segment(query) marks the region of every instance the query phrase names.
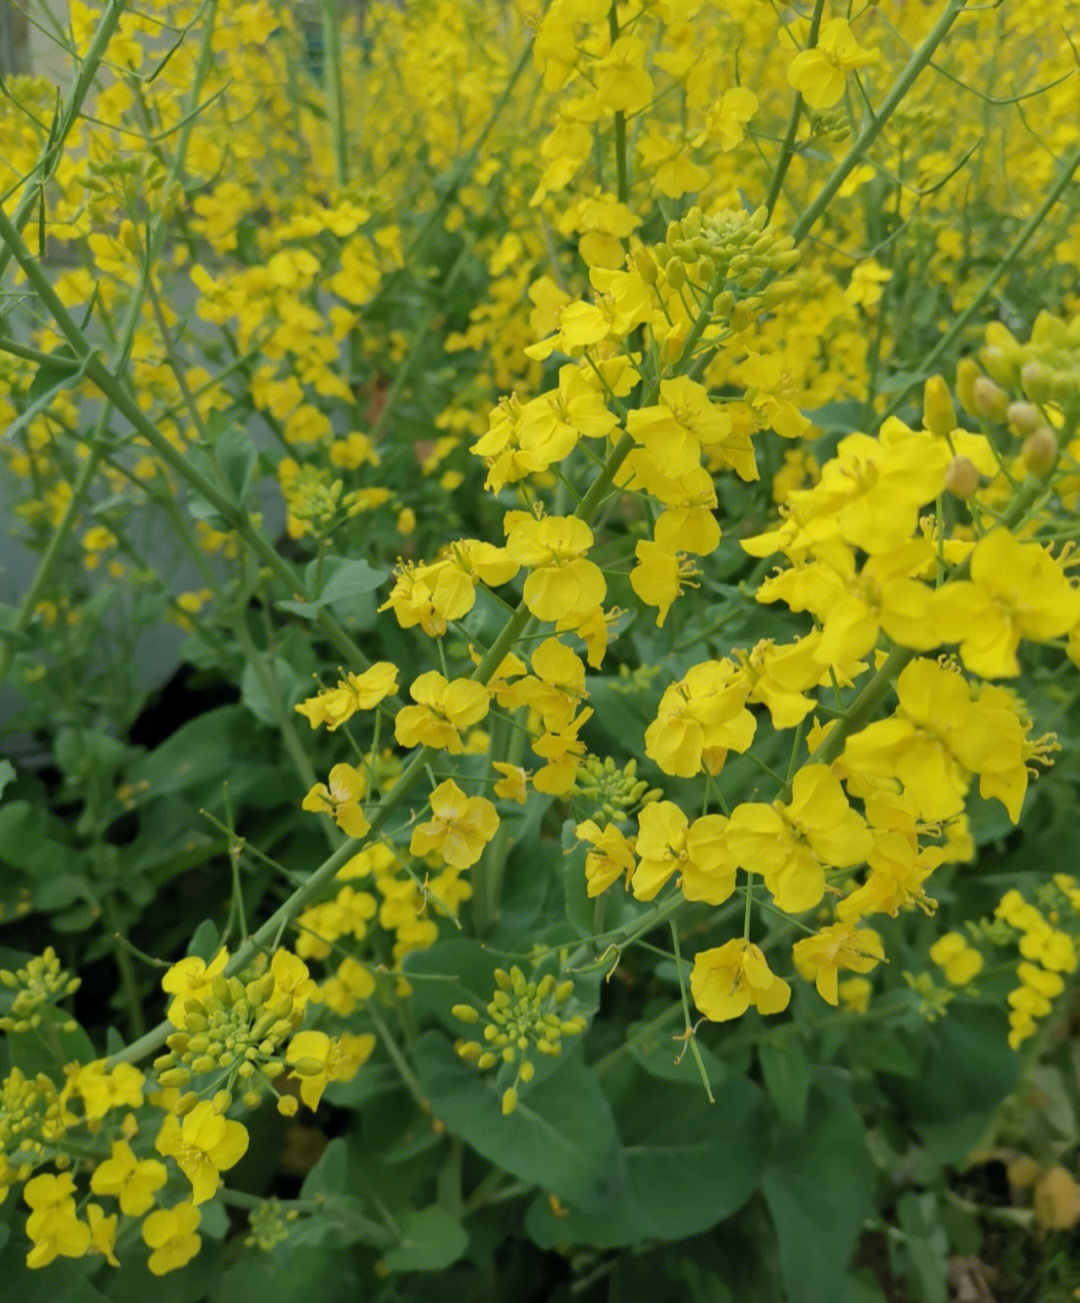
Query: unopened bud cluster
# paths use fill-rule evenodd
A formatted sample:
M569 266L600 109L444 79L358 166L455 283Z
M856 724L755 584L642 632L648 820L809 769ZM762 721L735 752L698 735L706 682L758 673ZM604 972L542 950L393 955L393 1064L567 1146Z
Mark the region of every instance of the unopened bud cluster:
M766 229L767 213L763 206L753 213L728 209L707 217L695 206L682 218L669 223L666 239L652 250L668 285L677 292L685 283L703 289L713 287L720 290L715 303L716 315L727 318L736 308L736 292L747 295L764 280L788 271L800 258L792 237ZM773 306L795 290L794 281L774 281L751 299L741 298L740 309L744 315Z
M632 758L620 769L610 756L602 759L589 753L576 777L576 793L594 805L588 817L598 820L605 819L610 822L627 823L633 810L660 798L660 789L649 789L647 782L638 778L636 758Z
M161 1085L183 1087L195 1076L220 1072L222 1084L214 1098L228 1108L234 1088L240 1083L246 1105L256 1107L266 1085L286 1070L281 1048L303 1020L305 1001L277 988L273 972L244 983L239 977L214 976L209 989L198 998L190 997L183 1002L182 1029L165 1039L170 1051L154 1062Z
M34 1165L63 1135L65 1130L59 1093L54 1083L44 1074L28 1077L15 1066L0 1084L0 1201L10 1182L27 1179Z
M580 1014L565 1016L566 1006L573 994L573 981L558 981L551 973L537 980L528 980L518 967L509 970L495 969L497 989L486 1009L488 1020L483 1030L483 1041L461 1041L456 1046L457 1053L483 1071L502 1066L516 1066L513 1082L502 1093L503 1114L510 1114L518 1104L518 1084L531 1081L536 1065L529 1056L532 1051L542 1055L555 1056L562 1052L562 1038L579 1034L585 1029L586 1021ZM455 1017L469 1024L479 1024L483 1015L472 1005L455 1005L452 1011Z
M249 1213L249 1233L243 1242L249 1247L256 1246L264 1252L268 1252L288 1238L288 1222L295 1221L299 1215L296 1209L284 1211L277 1200L271 1199L261 1203Z
M42 1023L42 1008L74 993L81 984L81 979L62 969L54 949L50 945L42 954L29 960L25 966L14 971L0 969L0 983L16 991L9 1015L0 1017L0 1031L11 1033L29 1031ZM76 1025L71 1022L69 1030Z

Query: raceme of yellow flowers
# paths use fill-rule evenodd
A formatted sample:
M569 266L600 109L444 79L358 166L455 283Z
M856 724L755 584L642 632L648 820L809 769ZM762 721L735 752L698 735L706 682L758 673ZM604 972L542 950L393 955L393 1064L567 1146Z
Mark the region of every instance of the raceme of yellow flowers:
M446 494L482 481L493 532L400 560L379 613L430 639L430 667L410 677L391 662L355 663L294 708L351 749L302 800L347 853L288 914L289 944L264 954L190 956L169 967L166 1047L146 1073L125 1060L70 1062L62 1082L12 1071L0 1085L0 1190L21 1186L31 1266L114 1251L135 1224L159 1275L198 1254L203 1211L249 1144L240 1114L271 1094L287 1116L362 1069L376 1035L352 1032L379 988L377 954L398 995L410 993L401 961L461 925L462 904L489 894L507 811L541 795L573 808L589 897L621 892L670 919L684 903L742 906L722 943L695 953L688 991L706 1021L783 1013L797 978L830 1004L864 1008L885 949L873 919L934 908L933 873L974 856L966 809L975 791L1018 820L1030 778L1054 751L1011 686L1033 645L1080 663L1080 593L1058 525L1080 495L1080 316L1041 314L1026 340L995 324L976 360L926 382L921 425L901 421L878 386L884 358L933 329L907 300L888 318L882 307L900 273L889 232L918 231L927 294L954 315L972 306L972 231L943 218L967 205L966 151L978 149L980 196L1019 223L1034 217L1068 145L1065 44L1045 41L1031 11L882 3L851 19L827 6L819 30L759 3L585 2L371 6L377 32L336 52L378 130L317 106L292 5L154 2L120 15L92 112L75 121L24 233L46 268L70 326L38 304L25 347L0 350L0 418L19 433L2 447L28 531L74 530L85 569L145 583L119 519L103 525L78 473L92 462L106 501L181 497L184 458L215 438L223 414L243 412L270 432L261 468L300 556L359 546L358 518L379 512L404 545L424 513L410 486L378 481L388 453L380 406L411 382L408 359L437 319L369 309L405 279L441 285L422 223L465 240L487 277L463 329L444 333L444 360L476 359L430 420L416 478ZM791 612L801 635L735 645L658 675L660 704L622 763L589 752L590 697L633 613L663 630L701 596L719 549L736 531L741 552L761 562L753 599ZM943 979L912 977L930 1011L976 980L992 947L1018 949L1010 1045L1031 1037L1076 968L1080 886L1059 874L1035 902L1010 891L991 918L939 937L927 956ZM513 1069L500 1103L511 1114L543 1056L586 1029L567 976L498 969L491 1003L453 1009L484 1037L456 1047L478 1070ZM944 11L958 20L939 57L972 84L991 87L1001 66L1042 85L1047 151L1033 153L1008 115L950 115L913 92L845 169L851 144L926 40ZM24 77L0 107L6 211L34 192L53 88ZM109 323L91 345L112 358L162 444L140 429L105 451L108 417L91 440L84 416L101 394L69 332L82 319ZM49 951L1 981L18 992L1 1029L26 1036L75 983ZM753 793L726 789L724 766L767 732L787 735L791 770ZM778 439L791 442L771 485L778 512L751 534L722 512ZM207 515L190 534L193 550L241 573L263 504L236 522ZM857 399L864 417L817 458L810 411ZM71 0L71 66L87 56L105 10ZM215 586L170 596L187 622L220 604ZM1054 227L1052 258L1076 261L1080 217ZM44 353L69 374L46 398L30 387ZM898 178L889 228L873 229L880 178ZM764 106L797 97L791 148L775 163L786 125ZM769 943L769 920L780 914L802 934L789 949ZM640 606L621 611L608 591L618 575ZM20 259L12 294L41 296ZM495 608L506 621L492 639L479 616ZM388 832L389 814L408 799L408 824ZM49 626L63 607L50 599L34 616Z

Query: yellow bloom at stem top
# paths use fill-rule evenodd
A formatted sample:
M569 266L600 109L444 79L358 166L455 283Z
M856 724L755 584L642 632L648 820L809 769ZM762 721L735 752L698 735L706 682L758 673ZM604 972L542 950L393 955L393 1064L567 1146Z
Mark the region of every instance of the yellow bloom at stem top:
M201 1221L201 1214L192 1202L185 1201L169 1209L160 1209L148 1214L142 1225L143 1240L152 1250L147 1266L152 1273L159 1276L182 1267L199 1253L201 1246L201 1237L195 1232Z
M437 849L450 867L461 869L476 863L499 825L499 816L493 804L484 797L468 797L453 780L446 780L433 790L429 798L432 816L430 821L416 825L413 831L409 849L413 856L424 856Z
M786 1009L790 999L791 989L788 983L771 972L761 949L743 938L734 938L720 947L697 953L690 978L691 991L697 1008L711 1021L725 1021L739 1017L753 1005L761 1014L779 1013Z
M811 108L820 109L830 108L843 97L846 84L846 74L849 70L876 62L879 56L877 50L868 50L858 45L845 18L837 17L830 20L821 31L817 46L800 52L792 61L788 70L788 82L800 93Z
M173 1113L167 1116L155 1141L158 1152L175 1160L192 1185L193 1204L198 1205L212 1198L219 1185L221 1172L234 1166L247 1150L249 1140L247 1130L241 1123L227 1119L216 1113L210 1101L201 1101L180 1121Z

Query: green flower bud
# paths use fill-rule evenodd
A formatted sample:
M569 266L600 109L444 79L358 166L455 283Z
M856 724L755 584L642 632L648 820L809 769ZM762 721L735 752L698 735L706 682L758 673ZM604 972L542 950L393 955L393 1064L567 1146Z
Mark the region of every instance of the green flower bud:
M685 283L685 271L682 263L674 256L666 265L664 269L666 281L672 290L678 291Z
M1053 432L1044 426L1029 435L1022 445L1021 454L1025 467L1030 474L1038 476L1045 475L1051 471L1056 461L1058 450L1057 441Z
M924 410L923 419L925 427L938 437L946 437L956 428L957 420L955 408L947 384L942 376L934 375L927 380L924 387Z

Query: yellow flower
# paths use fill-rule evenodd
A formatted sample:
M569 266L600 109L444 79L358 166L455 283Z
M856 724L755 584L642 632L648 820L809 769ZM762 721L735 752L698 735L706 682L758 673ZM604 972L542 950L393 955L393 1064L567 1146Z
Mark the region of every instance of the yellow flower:
M433 819L414 828L409 848L412 855L420 857L438 849L447 864L454 868L466 868L478 861L486 844L491 840L499 823L499 816L493 804L484 797L468 797L453 780L447 780L434 789L429 798Z
M213 979L222 973L228 962L229 954L227 949L222 948L208 967L198 956L190 956L173 965L162 978L162 987L165 992L176 997L169 1006L167 1017L178 1028L184 1028L184 1006L187 999L199 999L210 990Z
M762 1014L781 1013L789 1003L791 991L789 984L772 973L760 948L742 938L735 938L720 947L699 953L695 958L690 980L693 998L699 1010L711 1021L724 1021L739 1017L752 1005Z
M167 1170L161 1162L151 1159L139 1161L127 1143L123 1141L113 1141L111 1158L99 1163L91 1177L91 1189L96 1194L109 1195L118 1199L121 1211L128 1216L140 1216L153 1206L155 1192L166 1184Z
M316 1110L329 1081L350 1080L374 1049L375 1037L369 1033L359 1036L346 1034L339 1038L333 1038L323 1032L311 1030L297 1033L289 1043L286 1061L295 1068L291 1078L299 1080L301 1099L312 1111Z
M202 1238L195 1232L201 1221L201 1212L190 1202L183 1202L170 1209L160 1209L150 1214L141 1225L144 1242L153 1250L147 1263L151 1272L159 1276L183 1266L199 1253Z
M593 544L593 534L588 525L577 517L547 517L537 520L526 513L510 512L503 523L507 529L506 551L514 560L531 571L525 581L523 593L526 606L539 620L556 621L575 613L586 613L601 603L606 595L606 583L600 568L583 556Z
M966 985L981 971L984 962L982 954L978 950L971 946L963 934L956 932L947 932L940 937L930 946L929 955L932 962L943 969L946 979L954 985Z
M418 705L402 707L395 719L395 738L403 748L423 745L445 750L452 754L460 754L463 748L460 731L478 722L488 714L489 696L484 684L468 679L448 680L436 670L419 675L408 691Z
M367 833L370 825L364 814L359 802L366 793L368 785L366 775L356 768L346 763L341 763L331 768L328 784L315 784L302 800L302 810L332 814L337 825L350 837L361 838Z
M193 1204L197 1205L212 1198L218 1187L221 1172L234 1166L247 1150L249 1140L247 1131L241 1123L226 1119L215 1112L211 1103L202 1100L184 1117L182 1125L175 1115L167 1116L155 1142L155 1148L164 1155L173 1157L193 1186Z
M815 936L808 936L793 946L793 958L800 976L807 980L814 979L819 996L834 1006L838 1004L838 973L840 969L847 969L860 974L870 971L885 955L879 935L870 929L857 930L852 924L838 923L824 928Z
M792 61L788 70L789 84L800 92L808 105L815 109L824 109L835 105L843 96L846 83L846 71L878 61L878 50L865 50L858 45L845 18L836 17L827 23L821 33L817 47L799 52Z

